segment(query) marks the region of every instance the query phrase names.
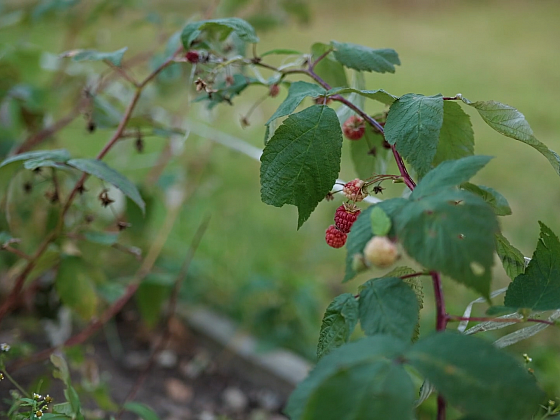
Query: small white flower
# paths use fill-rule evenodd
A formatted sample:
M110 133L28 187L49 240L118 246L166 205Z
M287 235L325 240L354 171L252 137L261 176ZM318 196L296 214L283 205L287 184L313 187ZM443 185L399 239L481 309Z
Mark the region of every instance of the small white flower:
M0 344L0 351L4 352L8 352L9 351L11 347L7 343L4 343Z

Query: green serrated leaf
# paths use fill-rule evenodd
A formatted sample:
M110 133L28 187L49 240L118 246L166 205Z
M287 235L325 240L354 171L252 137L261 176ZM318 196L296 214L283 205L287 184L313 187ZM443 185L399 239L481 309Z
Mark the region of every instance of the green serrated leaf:
M493 264L494 236L499 229L496 217L492 209L482 199L468 192L449 189L420 199L409 201L393 219L399 239L408 254L429 270L439 271L475 290L485 297L489 297L491 277L491 268Z
M359 305L359 317L361 326L366 335L389 334L405 341L411 340L418 318L419 309L417 298L411 288L399 278L382 278L371 280L365 283L360 292Z
M444 161L457 159L468 156L473 155L474 151L474 134L470 120L470 116L463 111L459 104L451 101L444 101L443 108L443 123L440 130L440 135L435 157L432 165L436 166Z
M323 200L336 181L340 167L342 140L342 133L335 111L325 106L315 105L287 118L274 134L265 147L261 159L261 195L262 201L268 204L280 207L287 203L298 207L298 228L306 221L319 202Z
M181 40L186 50L190 49L192 43L196 38L200 36L203 31L211 31L217 34L219 39L223 41L233 32L243 41L251 43L257 43L259 39L256 34L254 28L245 20L238 18L223 18L189 23L183 28L181 35Z
M73 418L79 418L81 410L81 404L78 393L73 386L72 387L68 382L67 387L64 391L64 395L71 406L72 413L71 413Z
M381 202L362 211L353 225L351 231L348 236L346 246L347 250L345 276L343 282L349 281L358 274L354 266L355 256L362 257L363 250L369 240L374 236L371 227L371 219L370 213L376 206L380 206L384 211L390 217L397 212L400 207L407 203L407 200L400 198L393 198Z
M60 57L70 57L74 61L80 62L81 61L102 61L106 60L118 67L120 67L122 59L128 48L128 46L113 52L101 52L94 50L73 50L62 53Z
M158 415L150 408L146 405L141 403L135 402L128 402L123 405L124 409L135 414L144 420L159 420Z
M122 113L110 102L101 95L96 95L93 99L93 109L91 117L94 124L96 128L112 128L117 127L120 122L122 118Z
M399 98L388 93L384 89L372 90L362 90L353 88L345 87L339 87L328 90L326 96L331 96L337 94L355 93L359 95L382 103L386 105L390 105Z
M339 347L348 341L358 321L358 303L355 297L350 293L346 293L336 297L327 308L322 321L317 349L317 358L318 360L336 348Z
M386 236L391 229L392 225L391 220L384 210L379 206L375 206L370 214L372 233L376 236Z
M70 375L69 371L68 366L65 359L61 355L57 354L51 354L50 359L51 363L57 368L56 375L57 378L62 380L67 386L70 381ZM67 414L67 412L63 411L57 411L60 413Z
M334 48L334 57L342 64L347 67L360 71L376 72L383 73L388 72L395 73L395 65L401 65L398 55L394 49L374 49L360 45L349 43L339 43L333 40L331 44Z
M286 99L282 102L278 108L266 123L267 126L271 124L275 119L292 114L295 110L306 97L316 97L325 94L326 90L316 84L301 81L297 81L290 85Z
M414 416L412 412L415 395L414 387L408 374L402 366L394 361L405 348L405 343L387 335L378 335L344 345L321 359L306 379L300 383L290 397L286 410L287 415L293 420L337 419L352 420L361 420L369 418L374 414L376 419L409 420Z
M137 204L140 209L144 212L145 210L145 204L138 190L135 185L120 173L107 165L106 163L96 159L72 159L67 162L67 164L83 172L87 173L107 182L111 184L120 190L124 194Z
M439 332L420 340L404 355L405 359L417 370L428 379L450 404L467 413L493 419L524 420L529 419L545 396L537 386L534 379L511 355L494 347L490 342L470 336L449 332Z
M274 49L272 50L267 51L264 53L260 54L260 57L264 57L270 55L303 55L303 53L297 50L289 49Z
M517 276L509 286L504 299L504 305L508 307L519 308L529 308L535 311L543 311L556 309L560 309L560 241L556 235L543 223L539 222L541 228L540 237L535 251L524 273Z
M62 303L70 308L86 320L91 319L96 313L98 300L93 283L89 276L87 268L81 258L68 256L61 260L55 282L55 286Z
M443 189L456 186L468 180L487 164L493 158L489 156L477 155L466 157L456 160L445 161L425 175L411 194L411 199L417 199L430 194L439 192Z
M461 189L468 191L480 197L493 208L494 211L497 216L502 216L511 215L512 211L506 198L498 192L492 188L480 185L476 185L471 183L461 183Z
M443 100L441 95L427 97L416 94L406 94L392 104L384 127L386 139L391 145L395 145L397 150L412 166L421 178L430 170L437 150L443 119Z
M72 419L72 417L61 414L43 413L42 417L41 415L41 420L68 420Z
M40 159L63 163L71 159L71 157L68 151L64 149L60 149L58 150L45 150L35 151L23 153L9 157L4 160L0 163L0 168L4 167L14 162L18 162L30 160L36 160Z
M24 168L29 170L33 170L44 167L52 167L61 170L68 170L68 167L63 164L54 161L49 159L37 158L39 159L32 159L24 161Z
M516 248L500 233L496 233L495 238L497 255L498 255L507 274L512 280L525 271L525 262L524 255Z
M465 98L462 98L463 102L475 108L479 113L485 122L496 131L506 136L520 141L534 148L547 158L557 173L560 174L560 156L555 152L550 149L536 138L530 126L526 120L523 114L516 109L508 105L493 101L482 101L472 102Z
M316 65L314 69L315 73L321 77L325 82L334 87L344 87L349 85L345 70L342 64L335 59L331 51L327 56L318 63ZM316 43L311 46L312 60L315 60L332 49L331 45L320 43Z

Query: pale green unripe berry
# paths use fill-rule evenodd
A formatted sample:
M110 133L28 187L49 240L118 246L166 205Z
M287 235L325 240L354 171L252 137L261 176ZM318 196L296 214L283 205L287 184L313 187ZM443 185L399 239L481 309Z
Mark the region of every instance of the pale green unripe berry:
M364 249L364 256L366 261L379 268L385 268L390 266L399 258L399 253L395 244L385 236L375 236L367 243Z

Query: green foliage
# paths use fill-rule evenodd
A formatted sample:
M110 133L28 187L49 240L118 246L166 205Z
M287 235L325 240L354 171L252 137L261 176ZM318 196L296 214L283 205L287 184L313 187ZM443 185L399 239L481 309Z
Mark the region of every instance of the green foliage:
M277 119L288 115L292 114L306 97L315 97L326 94L326 90L315 84L301 81L299 81L291 84L289 88L287 96L274 113L269 119L266 124L267 126Z
M144 404L136 402L126 402L123 407L126 411L131 412L135 414L140 418L144 420L159 420L159 418L155 412L150 408Z
M287 118L282 125L276 131L265 147L261 160L261 198L265 203L280 207L287 203L298 207L298 228L306 221L317 205L331 189L337 178L340 166L342 139L342 134L336 113L331 109L325 106L315 105Z
M119 172L112 168L102 161L95 159L72 159L66 162L67 164L81 171L94 176L111 184L117 188L133 201L144 213L145 209L145 204L136 186Z
M377 236L386 236L390 231L392 226L390 218L380 206L374 206L370 213L371 227L372 233Z
M334 49L334 56L339 62L345 66L359 71L363 71L383 73L388 72L395 73L395 65L401 65L398 55L394 49L373 49L360 45L349 43L340 43L332 40L331 44Z
M432 165L436 166L444 161L449 160L459 159L463 157L473 155L474 151L474 134L469 115L462 110L459 104L449 101L444 101L443 108L443 123L440 130L439 139L435 156Z
M438 389L450 404L467 413L484 418L522 420L528 419L536 410L539 403L544 397L543 393L520 363L510 355L498 349L488 342L474 337L447 332L433 334L420 340L404 355L405 359Z
M73 61L107 61L115 66L120 67L125 52L127 51L128 47L123 48L113 52L101 52L94 50L74 50L65 52L61 54L61 57L71 57Z
M373 90L369 90L359 89L344 87L337 87L327 91L326 95L329 96L341 94L355 93L366 98L374 100L382 103L386 105L390 105L398 98L390 94L383 89Z
M389 278L374 279L369 281L361 288L359 302L359 310L360 324L366 335L389 334L405 341L411 340L418 318L419 309L417 298L411 287L398 278Z
M441 95L429 97L415 94L408 94L401 97L391 105L385 126L385 138L391 145L395 145L397 150L411 165L421 178L429 171L437 151L439 138L444 116L444 102Z
M504 299L504 305L511 308L528 308L534 311L546 311L560 308L560 241L556 235L543 223L539 222L541 228L540 237L535 251L524 273L519 274L509 286Z
M498 224L494 212L483 200L470 193L448 189L407 203L397 215L394 221L397 227L399 239L409 255L423 265L426 269L439 271L475 290L485 297L489 297L491 276L491 268L493 264L494 236L498 229ZM449 253L455 258L448 258Z
M224 41L233 31L241 40L252 43L256 43L260 40L256 35L253 27L244 20L237 18L226 18L222 19L216 19L189 23L182 29L181 38L183 45L186 50L190 49L192 43L205 31L215 34L220 41Z
M496 244L496 250L497 254L500 259L507 274L512 280L525 271L525 262L523 254L508 241L501 233L497 233L495 238Z
M316 43L311 46L312 59L315 60L326 54L325 58L315 65L315 71L325 82L334 87L343 87L348 86L348 82L345 70L343 66L333 55L331 46L323 43Z
M359 307L356 299L351 293L346 293L336 297L329 305L326 310L322 321L317 349L317 359L320 359L334 349L340 346L348 341L357 323L359 315Z
M468 191L474 194L479 196L487 203L491 206L497 216L502 216L511 215L512 211L506 198L498 192L492 188L480 185L475 185L469 182L461 184L461 189Z
M98 298L95 292L95 287L90 274L91 270L86 267L81 258L70 256L62 257L58 270L55 282L56 289L60 298L63 303L72 309L83 318L87 320L91 319L97 313Z
M535 137L533 132L524 115L514 108L508 105L493 101L486 101L470 102L467 98L462 98L463 102L475 108L479 113L485 122L496 131L506 136L520 141L534 148L547 158L557 173L560 174L560 157L558 154L547 147Z
M407 420L411 419L415 393L412 382L402 365L394 362L398 354L405 349L404 343L390 336L378 335L344 345L321 359L307 378L298 386L289 399L286 411L291 420L336 419L355 420L367 418L374 412L378 418L400 420Z

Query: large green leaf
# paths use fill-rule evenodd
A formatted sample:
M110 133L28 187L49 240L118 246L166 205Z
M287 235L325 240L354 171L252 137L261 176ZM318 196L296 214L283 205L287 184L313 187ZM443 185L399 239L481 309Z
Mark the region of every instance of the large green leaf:
M461 189L468 191L474 194L479 196L487 203L492 207L496 215L501 216L511 215L512 211L506 198L501 194L492 188L481 185L476 185L468 182L460 185Z
M123 57L125 52L127 51L128 47L123 48L113 52L101 52L94 50L74 50L65 52L60 55L63 57L71 57L73 61L108 61L116 66L120 66Z
M458 159L467 156L473 155L474 151L474 134L470 120L470 116L463 111L459 104L451 101L444 101L443 110L444 114L436 154L433 161L434 167L446 160Z
M374 90L363 90L347 87L335 87L337 88L330 89L327 93L328 97L337 94L341 94L354 93L365 97L369 99L375 100L387 105L391 105L398 97L392 95L382 89Z
M407 361L433 384L449 403L464 412L491 419L526 420L538 409L538 405L545 396L525 369L509 354L496 348L489 342L473 337L450 332L439 332L418 341L404 356Z
M267 122L266 125L268 125L273 121L281 117L292 114L295 110L306 97L315 97L325 94L326 90L319 86L319 85L302 81L297 81L290 85L287 96Z
M344 67L333 57L333 53L329 52L314 68L315 73L321 77L328 84L333 87L343 87L349 85ZM315 60L332 49L331 45L320 43L316 43L311 46L312 59Z
M413 405L415 397L414 387L408 374L401 364L395 362L399 354L404 350L405 344L401 341L387 335L378 335L344 345L321 359L307 378L299 384L290 397L286 411L291 420L362 420L372 418L398 420L410 420L413 415Z
M489 156L476 155L466 157L456 160L445 161L425 175L411 194L411 199L417 199L430 194L439 192L443 189L456 186L467 181L488 163L493 158Z
M298 228L306 221L319 202L323 200L336 181L340 167L342 140L342 134L338 119L334 110L326 106L315 105L287 118L274 134L265 147L261 159L261 198L264 203L280 207L287 203L298 207Z
M396 216L393 222L396 226L397 234L407 253L429 270L439 271L477 291L485 297L489 296L491 277L491 268L493 264L494 236L499 229L496 217L491 207L478 197L469 192L448 189L419 199L409 201Z
M91 319L96 313L98 301L94 285L90 277L88 268L81 258L70 256L61 259L55 282L55 287L62 302L77 313L83 318L87 320Z
M366 335L371 335L387 333L405 341L411 340L418 318L419 309L416 295L409 285L399 278L386 278L369 280L360 291L359 306L359 316L361 326Z
M320 359L334 349L340 346L348 341L358 321L358 302L352 293L345 293L338 296L331 302L327 308L322 321L317 349L317 358Z
M340 43L333 40L331 43L334 48L334 56L340 63L347 67L360 71L376 72L383 73L388 72L395 73L395 65L401 65L398 55L394 49L374 49L360 45L349 43Z
M242 40L251 43L257 43L259 39L256 34L254 29L249 23L242 19L238 18L223 18L189 23L182 29L181 38L185 49L190 49L192 43L204 30L209 31L217 34L218 38L223 41L233 32Z
M358 274L355 267L355 262L356 258L362 258L363 250L368 241L374 236L372 231L371 222L371 213L375 206L380 206L385 213L391 218L394 213L402 206L407 203L407 200L402 198L393 198L381 202L362 211L353 225L351 231L348 236L346 246L347 250L345 274L343 282L349 281Z
M391 145L395 145L397 150L412 166L420 177L426 174L431 168L437 150L443 119L443 100L441 95L429 97L416 94L406 94L392 104L388 114L385 126L385 138Z
M506 136L520 141L534 148L547 158L557 173L560 174L560 156L555 152L550 149L536 138L529 124L526 120L523 114L516 109L508 105L493 101L482 101L472 102L465 98L462 98L463 102L475 108L479 113L485 122L496 131Z
M138 190L134 184L120 173L107 165L106 163L96 159L72 159L67 162L67 164L79 170L94 176L111 184L121 191L139 206L142 211L145 212L145 204Z
M497 233L495 237L496 245L496 251L508 276L513 280L525 271L525 262L524 255L507 240L501 233Z
M540 237L535 251L524 273L517 276L507 289L503 304L508 307L517 308L529 308L535 311L543 311L556 309L560 309L560 242L557 236L543 223L539 222L541 228Z

